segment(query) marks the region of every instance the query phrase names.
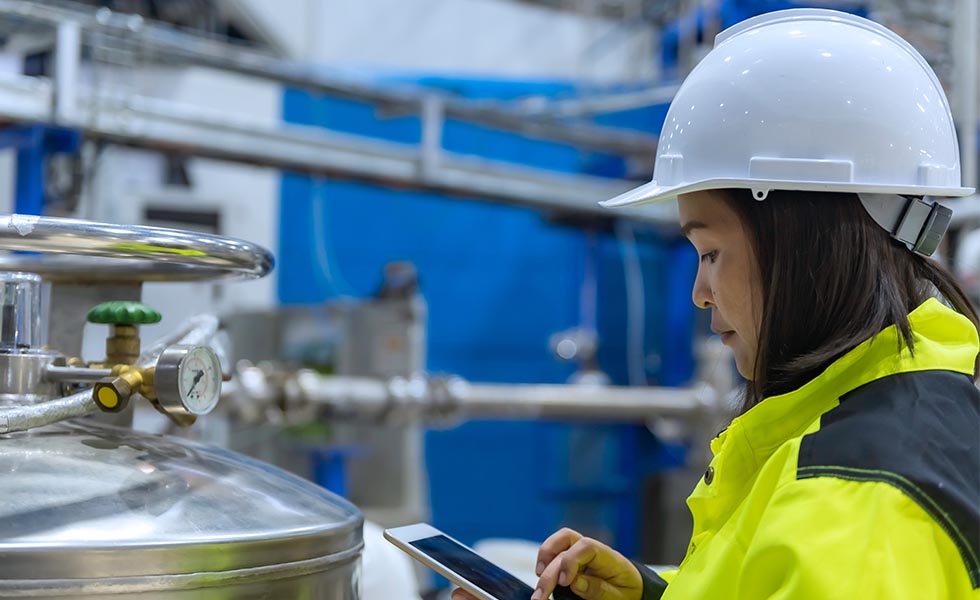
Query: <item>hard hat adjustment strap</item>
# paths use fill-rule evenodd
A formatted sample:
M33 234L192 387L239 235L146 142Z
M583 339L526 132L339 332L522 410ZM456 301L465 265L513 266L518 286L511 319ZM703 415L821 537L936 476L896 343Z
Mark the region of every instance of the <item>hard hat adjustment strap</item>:
M890 233L892 237L903 243L911 250L923 256L931 256L935 251L949 226L952 210L935 202L930 203L918 197L909 197L892 194L858 193L859 198L865 209L875 222Z

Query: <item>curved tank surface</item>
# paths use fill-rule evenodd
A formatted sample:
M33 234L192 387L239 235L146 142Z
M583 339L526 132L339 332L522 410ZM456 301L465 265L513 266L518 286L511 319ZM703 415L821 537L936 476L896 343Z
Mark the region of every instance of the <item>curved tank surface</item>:
M136 432L79 419L0 438L0 597L93 599L97 598L224 599L310 599L357 600L359 593L362 515L351 503L305 480L235 453L174 438Z

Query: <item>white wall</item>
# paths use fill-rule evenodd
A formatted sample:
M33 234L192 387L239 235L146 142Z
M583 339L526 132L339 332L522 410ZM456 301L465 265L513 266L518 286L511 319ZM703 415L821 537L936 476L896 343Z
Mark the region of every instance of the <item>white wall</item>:
M192 187L188 189L163 186L164 160L158 153L114 146L106 149L99 161L91 187L83 201L82 216L95 220L119 223L141 223L146 205L212 210L220 214L220 234L243 239L261 245L276 253L278 249L279 171L198 158L189 158L188 169ZM281 91L277 85L201 68L181 69L143 68L135 79L128 80L131 91L247 117L263 126L278 123L281 112ZM148 342L172 329L185 318L201 312L227 313L238 309L271 307L276 305L276 275L275 271L270 276L256 281L219 283L153 283L144 285L144 301L162 312L165 318L161 323L143 328L141 337ZM86 335L85 354L101 352L103 332Z
M505 0L276 0L240 0L235 3L265 25L265 31L294 58L332 67L510 78L581 79L603 82L654 78L657 67L653 57L654 31L644 27L628 27L614 21Z

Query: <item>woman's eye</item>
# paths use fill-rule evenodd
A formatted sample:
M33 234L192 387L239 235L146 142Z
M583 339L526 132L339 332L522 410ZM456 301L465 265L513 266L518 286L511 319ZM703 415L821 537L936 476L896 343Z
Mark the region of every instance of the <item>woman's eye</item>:
M703 262L707 261L710 263L714 263L719 251L715 250L701 255L700 259L702 263Z

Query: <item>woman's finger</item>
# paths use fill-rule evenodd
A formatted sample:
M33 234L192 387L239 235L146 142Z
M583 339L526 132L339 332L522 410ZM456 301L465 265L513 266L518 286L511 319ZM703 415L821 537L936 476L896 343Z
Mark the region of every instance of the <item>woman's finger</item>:
M531 597L531 600L544 600L548 599L556 586L557 586L564 553L560 553L543 569L534 593Z
M570 548L557 554L541 573L537 587L536 594L540 591L540 599L547 599L552 592L557 585L569 586L570 582L596 558L596 554L599 544L590 538L581 537ZM602 573L597 573L601 576L610 574ZM533 596L531 600L539 600Z
M582 538L562 554L562 564L560 568L559 585L568 585L575 575L587 569L590 573L606 579L615 579L624 569L624 559L616 552L607 546L591 538Z
M589 538L583 538L562 554L561 564L558 581L560 585L568 585L579 573L586 572L591 575L601 578L617 589L632 589L638 586L642 587L642 579L635 567L627 559L617 552L599 541Z
M598 544L589 538L583 538L561 555L558 580L559 585L569 585L572 580L582 571L587 567L592 568L591 563L597 559ZM600 571L598 575L609 575Z
M478 600L476 597L470 594L461 588L456 588L452 593L452 600Z
M550 564L558 554L566 550L584 537L581 534L569 528L562 528L547 538L538 551L535 574L540 577L546 566Z
M603 579L590 575L580 573L571 583L570 588L576 595L584 600L622 600L626 598L625 591L612 585Z

